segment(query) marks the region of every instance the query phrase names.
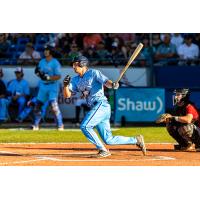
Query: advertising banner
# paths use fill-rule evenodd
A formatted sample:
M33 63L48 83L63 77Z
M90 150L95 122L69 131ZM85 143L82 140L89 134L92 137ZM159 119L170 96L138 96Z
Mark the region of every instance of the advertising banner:
M123 116L127 122L152 122L161 114L165 112L165 93L164 89L146 88L121 88L115 92L115 122L120 122L122 118Z

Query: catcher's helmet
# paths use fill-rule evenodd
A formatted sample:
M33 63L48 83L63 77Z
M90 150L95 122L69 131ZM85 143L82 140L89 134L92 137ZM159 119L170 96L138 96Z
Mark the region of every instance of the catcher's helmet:
M84 56L75 56L73 59L72 63L77 62L79 62L79 66L81 67L90 65L89 64L89 60Z
M176 105L179 103L184 102L184 103L189 101L190 93L189 89L187 88L179 88L174 90L173 100L173 104ZM181 95L181 97L178 97L178 95Z

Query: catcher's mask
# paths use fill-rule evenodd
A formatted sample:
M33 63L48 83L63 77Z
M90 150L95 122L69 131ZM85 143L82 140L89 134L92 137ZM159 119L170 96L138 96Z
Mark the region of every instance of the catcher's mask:
M173 101L173 105L179 105L179 106L183 105L187 102L189 101L190 93L189 89L185 88L181 88L183 89L176 89L174 90Z

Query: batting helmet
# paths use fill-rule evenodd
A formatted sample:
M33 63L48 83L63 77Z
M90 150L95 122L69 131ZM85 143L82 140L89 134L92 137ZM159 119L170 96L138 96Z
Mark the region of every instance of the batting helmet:
M75 62L79 62L79 66L81 67L90 65L89 64L89 60L84 56L76 56L74 57L72 62L74 63Z
M179 88L174 90L175 96L174 94L173 101L174 105L177 105L177 103L186 102L188 102L190 97L190 92L188 88ZM177 98L177 94L181 94L183 96L181 98Z

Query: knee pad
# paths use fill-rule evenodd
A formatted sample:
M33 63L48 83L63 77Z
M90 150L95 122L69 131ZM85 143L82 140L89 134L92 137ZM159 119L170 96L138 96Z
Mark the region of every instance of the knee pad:
M60 110L58 104L56 100L52 100L54 101L50 101L50 104L53 112L56 116L60 114Z

